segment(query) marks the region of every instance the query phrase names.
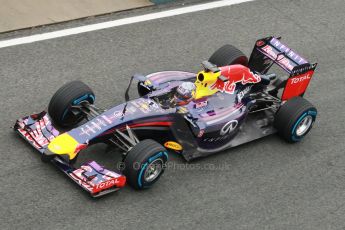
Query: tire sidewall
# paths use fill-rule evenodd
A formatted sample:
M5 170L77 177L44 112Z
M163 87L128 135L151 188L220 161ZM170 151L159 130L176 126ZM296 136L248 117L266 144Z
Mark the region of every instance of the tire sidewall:
M164 172L165 167L168 159L168 153L166 149L161 145L153 140L147 139L140 142L129 151L126 156L124 160L124 165L123 174L127 177L127 181L129 185L135 189L139 190L151 187L160 177ZM157 159L161 159L163 163L162 171L160 173L153 181L148 182L144 180L145 171L150 163Z
M165 168L165 165L168 159L168 157L167 152L165 152L161 151L154 154L150 157L149 157L142 163L140 163L139 168L137 172L137 183L138 187L143 189L151 187L161 176L164 172ZM145 181L144 176L146 170L149 164L155 160L157 159L161 159L163 163L162 167L163 167L161 172L160 173L153 181L149 182Z
M294 97L284 102L277 111L274 117L274 122L273 124L277 131L280 136L288 142L292 143L297 142L303 139L303 137L307 135L313 126L316 119L317 114L317 110L314 105L309 102L309 101L302 97L298 96L299 97ZM297 127L300 123L306 116L312 116L312 121L310 125L306 131L301 135L297 135L296 130Z

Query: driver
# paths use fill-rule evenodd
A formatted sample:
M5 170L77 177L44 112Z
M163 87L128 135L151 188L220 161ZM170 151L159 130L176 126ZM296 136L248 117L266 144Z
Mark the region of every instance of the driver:
M196 87L194 83L190 82L183 82L182 84L178 86L174 95L173 100L173 101L176 105L181 106L185 105L192 101L195 95L195 93Z

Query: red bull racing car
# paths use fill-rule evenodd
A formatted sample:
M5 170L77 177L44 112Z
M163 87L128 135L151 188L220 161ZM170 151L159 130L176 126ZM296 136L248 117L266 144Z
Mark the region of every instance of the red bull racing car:
M137 74L131 78L125 94L125 102L105 111L94 105L95 95L89 87L80 81L69 82L60 88L53 96L46 111L27 116L16 121L14 129L40 153L43 161L52 163L93 196L100 196L118 190L127 183L136 189L144 189L153 185L163 173L168 159L168 150L178 153L187 161L212 154L269 135L277 133L288 142L298 142L310 131L317 115L317 109L303 97L316 67L280 41L280 38L269 37L257 40L249 59L239 50L233 46L226 45L215 51L208 61L201 62L203 69L197 73L174 71L157 72L145 76ZM101 142L117 147L123 155L123 169L111 170L105 168L94 161L83 163L78 166L76 162L83 149ZM138 98L129 101L128 91L133 80L137 80ZM274 64L282 68L288 74L280 76L268 72Z

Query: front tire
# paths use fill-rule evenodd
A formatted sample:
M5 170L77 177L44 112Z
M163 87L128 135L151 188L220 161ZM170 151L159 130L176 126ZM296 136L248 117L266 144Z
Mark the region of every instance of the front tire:
M167 163L168 157L167 150L161 145L155 141L150 139L145 140L141 141L130 150L127 154L124 161L124 165L125 167L123 172L126 177L127 183L133 188L138 190L145 189L150 187L157 182L160 177L164 172L165 166L166 161Z
M308 133L311 129L314 122L316 118L317 112L316 108L307 100L301 97L294 97L283 104L279 109L275 115L274 125L277 130L279 135L288 142L292 143L301 141Z
M78 123L84 118L83 114L76 114L72 112L71 108L72 106L81 104L83 101L87 101L92 104L94 104L95 96L91 88L84 83L80 81L73 81L64 85L59 89L56 92L51 99L48 108L48 113L56 125L63 127L72 127Z

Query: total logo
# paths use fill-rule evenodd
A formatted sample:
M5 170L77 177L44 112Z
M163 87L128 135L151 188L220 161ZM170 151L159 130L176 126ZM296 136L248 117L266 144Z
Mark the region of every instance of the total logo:
M302 82L311 78L310 74L306 74L306 75L298 77L292 78L291 79L291 84L296 84Z
M112 187L116 185L116 186L121 187L124 185L125 181L126 180L120 177L118 178L113 178L109 180L102 182L98 184L93 187L93 191L91 192L95 193L99 192L105 189Z

